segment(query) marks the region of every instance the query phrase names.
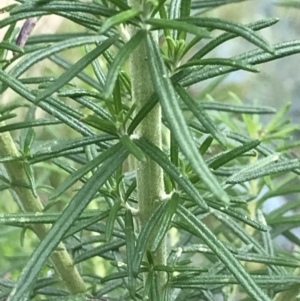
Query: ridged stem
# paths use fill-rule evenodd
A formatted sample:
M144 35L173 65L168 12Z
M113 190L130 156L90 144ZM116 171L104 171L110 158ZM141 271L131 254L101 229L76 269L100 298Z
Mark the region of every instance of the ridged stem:
M148 157L146 162L136 161L137 192L139 211L138 215L140 228L146 223L162 199L164 192L163 171L157 164ZM133 52L130 57L130 71L132 90L132 97L134 102L137 106L137 112L145 105L154 91L147 60L146 42L141 42L139 46ZM155 107L140 124L135 133L140 137L144 137L161 149L162 144L161 121L161 107L158 105ZM166 243L164 239L157 251L152 256L154 265L166 265ZM149 4L143 4L143 1L135 0L131 0L130 3L133 7L143 11L143 15L147 17L149 10ZM162 272L158 274L158 283L160 287L161 294L163 295L164 287L166 280L166 274ZM136 33L137 28L131 28L131 37ZM156 35L156 40L159 41Z

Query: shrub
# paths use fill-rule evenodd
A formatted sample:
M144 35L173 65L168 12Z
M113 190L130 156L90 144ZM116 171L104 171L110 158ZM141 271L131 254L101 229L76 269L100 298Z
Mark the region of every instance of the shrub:
M299 192L300 161L289 151L295 144L286 143L295 128L286 121L285 116L288 106L277 112L268 124L263 125L259 117L263 114L272 114L276 111L268 106L243 104L237 95L230 93L231 102L217 102L211 96L228 73L238 70L257 72L255 65L298 53L300 49L300 41L270 45L257 31L275 24L279 19L271 18L244 25L227 20L201 16L206 9L237 1L184 1L108 0L88 2L81 1L40 1L36 0L5 7L11 15L0 21L0 27L8 26L1 48L1 94L10 87L19 97L1 106L0 149L2 167L0 176L3 210L0 220L6 226L3 235L6 246L11 246L14 261L4 258L0 285L2 297L10 301L47 299L60 300L213 300L219 295L225 300L294 300L299 292L298 260L296 255L284 252L273 241L282 234L298 246L300 240L290 230L298 224L298 216L284 216L287 211L299 208L299 202L288 203L266 215L261 210L262 204L272 197ZM81 31L28 36L29 30L41 17L48 14L56 14L78 25ZM253 50L231 58L207 57L217 46L240 36L257 47ZM37 77L25 72L41 61L54 70ZM198 95L191 93L190 86L208 79L212 79ZM62 53L71 48L84 49L83 55L74 63L69 59L75 52ZM16 40L16 21L28 19ZM21 235L22 248L12 241ZM33 254L16 257L23 250ZM22 120L15 118L20 108ZM38 245L32 232L40 239ZM215 36L216 29L224 32ZM10 59L8 51L16 54ZM55 64L64 71L57 71ZM20 210L14 209L14 201Z

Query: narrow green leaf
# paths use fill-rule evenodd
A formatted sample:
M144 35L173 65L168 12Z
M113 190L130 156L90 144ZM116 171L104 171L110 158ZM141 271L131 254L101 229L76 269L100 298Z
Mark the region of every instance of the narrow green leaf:
M295 224L295 228L298 222L299 224L300 219L299 215L293 215L291 216L283 216L272 218L267 217L267 223L270 225L276 225L291 224Z
M81 71L85 68L94 60L101 54L111 46L118 38L117 36L113 36L105 41L104 42L82 58L77 62L69 69L58 78L57 80L41 93L37 95L35 102L37 103L42 100L50 96L55 92L56 92L66 84L72 79Z
M130 55L135 48L142 42L145 37L145 31L141 30L136 33L137 34L132 37L129 42L128 42L120 49L118 53L115 57L113 62L109 67L108 72L105 83L104 91L104 95L107 99L108 98L112 95L118 75L123 65Z
M164 271L169 273L180 272L199 272L199 273L207 271L207 268L199 267L195 266L191 266L173 265L157 265L152 268L156 271Z
M144 153L131 139L128 135L125 135L120 138L122 139L120 139L124 147L138 160L142 162L146 162L147 161L146 157Z
M35 213L24 212L20 213L0 214L0 224L10 224L14 223L21 224L33 224L46 223L44 224L51 223L49 224L54 223L57 221L61 214L61 212L57 213L49 212L41 212ZM78 217L78 221L81 220L87 220L100 216L103 212L98 210L89 210L84 212ZM104 218L109 213L104 211L105 215Z
M270 54L274 54L274 50L260 35L256 34L253 30L246 26L239 23L234 22L226 20L216 18L212 18L196 17L198 18L190 17L182 18L178 21L186 21L201 27L205 27L207 28L223 30L227 32L233 33L237 35L242 37L251 43L252 43Z
M222 102L217 102L215 101L211 102L206 102L202 101L198 104L205 110L211 110L229 112L237 113L250 114L272 114L276 113L276 109L272 108L273 107L261 106L240 105L231 104Z
M120 201L116 201L112 207L111 207L109 215L107 221L106 226L105 237L106 241L110 241L111 239L114 227L114 224L119 211L121 207L121 203Z
M128 21L132 19L140 14L140 11L139 11L135 9L130 9L121 12L105 20L103 24L100 29L99 34L102 34L111 28L117 25L122 23L124 24Z
M254 228L260 231L267 231L267 227L255 220L251 218L243 212L239 210L226 206L221 206L224 205L217 202L212 199L210 199L206 201L210 207L216 209L225 213L226 215L231 216Z
M156 209L148 220L143 226L137 240L134 254L133 267L133 273L136 277L138 275L138 271L140 267L141 262L147 248L150 238L153 234L153 230L157 227L158 222L165 212L166 207L168 203L164 201L160 201L160 203Z
M202 38L211 38L211 36L210 32L204 29L202 29L190 23L186 22L182 22L174 20L162 19L148 19L145 23L152 25L152 30L169 29L175 29L180 30L184 32L190 33Z
M209 134L205 139L201 145L199 149L200 154L202 155L206 154L206 153L211 145L213 141L213 136L212 138Z
M115 122L109 119L109 120L101 118L95 115L88 115L82 118L81 117L81 121L86 124L105 133L107 133L111 135L117 136L117 130Z
M89 230L89 227L95 226L96 223L97 225L99 221L104 219L107 218L108 214L109 214L109 210L106 211L102 212L98 212L96 216L85 219L85 217L81 222L80 218L84 216L86 212L85 212L77 219L80 220L76 222L75 225L70 228L64 236L64 240L83 230ZM116 237L115 233L112 234ZM123 238L125 237L120 237Z
M171 20L175 19L180 18L180 14L181 2L183 0L172 0L170 1L169 10L169 17L168 19L166 18L165 20ZM170 32L172 40L177 40L178 38L178 32L177 30L173 30Z
M132 215L131 210L127 209L125 212L125 225L126 245L126 259L128 275L128 281L129 291L132 298L135 294L135 278L133 272L133 262L135 246L135 239L134 228L133 219Z
M91 110L95 115L97 115L103 119L112 121L113 119L109 113L103 108L99 105L97 104L93 101L85 97L72 97L72 99L76 102L80 104L86 108Z
M75 76L85 83L97 90L101 92L102 92L103 89L101 85L99 85L98 81L97 81L87 73L83 71L81 71ZM60 67L66 70L67 70L72 67L73 63L61 55L57 54L55 54L50 56L49 55L48 59L53 62ZM98 61L96 60L95 59L92 63L92 64ZM87 47L87 45L84 46Z
M183 88L178 85L176 89L179 95L189 109L194 115L214 138L225 148L226 148L226 138L211 119L200 106L198 106L195 100L186 92L184 88Z
M202 276L197 276L191 279L185 280L180 279L180 281L172 281L171 284L173 287L186 288L197 288L197 285L204 285L221 284L225 285L232 284L239 284L239 279L230 275L213 275L209 277L207 274ZM268 287L276 285L285 284L283 283L289 284L300 283L300 277L298 276L275 275L271 278L267 275L263 275L249 277L253 282L264 287ZM259 287L255 285L256 289L250 293L248 288L248 294L255 300L271 300L263 292ZM259 293L254 298L255 290Z
M64 50L84 45L91 44L100 43L106 41L105 37L97 36L85 36L81 37L77 37L56 43L45 49L41 49L27 55L22 59L19 62L18 66L14 66L9 72L10 76L17 78L27 70L33 65L38 62L46 58L48 58L55 54ZM95 81L96 85L97 87L97 81Z
M97 135L77 138L69 139L51 140L41 144L33 149L33 155L37 155L52 154L74 149L94 144L98 142L106 141L110 141L116 139L118 139L114 136L109 135L105 134L101 134L103 135Z
M147 37L147 49L148 61L152 80L163 110L163 112L176 139L180 148L190 162L193 168L217 198L224 202L229 202L229 199L226 193L208 168L198 151L192 136L185 121L179 106L177 96L170 79L168 76L168 72L160 54L160 50L150 34Z
M300 53L300 41L294 41L290 42L280 43L273 46L275 50L275 54L270 54L265 52L264 50L258 49L244 53L233 58L233 59L242 60L249 64L255 65L275 60L284 57L299 53ZM211 67L206 67L199 69L199 67L195 67L187 68L184 74L177 73L173 76L173 80L179 82L184 86L189 86L198 82L221 75L226 74L233 71L238 70L238 68L232 67L221 67L213 66Z
M11 43L6 41L2 41L1 43L0 41L0 49L5 49L10 50L14 52L24 53L24 52L23 48Z
M154 273L155 272L151 270L148 274L147 272L147 277L145 282L143 294L143 300L148 300L146 299L155 300L153 299L149 299L154 297L151 295L153 287L152 289Z
M246 152L253 149L260 144L260 140L254 140L252 141L246 142L246 143L233 149L220 154L213 157L208 160L207 161L208 166L214 170L237 158Z
M47 234L45 238L41 241L39 245L35 250L26 266L23 270L16 284L9 297L8 301L20 301L25 291L26 293L38 276L40 270L45 263L52 252L63 238L65 234L94 197L99 188L104 184L115 170L121 165L128 155L124 149L119 149L117 148L111 156L94 174L89 180L74 197L62 213L60 217Z
M26 162L24 162L24 168L25 172L30 184L31 190L34 196L37 197L36 185L35 181L34 172L32 166L30 165Z
M178 168L173 164L169 160L167 156L157 147L147 140L143 138L138 139L140 140L135 140L135 142L144 152L147 155L160 166L163 168L163 169L185 192L201 209L207 210L208 206L199 192L184 174L182 174Z
M116 152L121 150L122 148L121 144L120 143L113 146L108 150L102 153L97 157L93 160L89 162L85 165L72 174L60 185L56 188L54 192L51 196L51 199L55 199L61 195L70 187L77 181L81 178L86 174L95 168L96 168L103 162L112 156Z
M276 114L265 127L265 131L267 132L271 132L271 131L275 130L278 125L279 122L280 124L281 119L285 116L290 109L292 104L290 103L292 102L289 102L285 104Z
M109 17L115 14L117 12L114 10L98 4L96 3L88 3L68 1L46 1L48 2L34 3L29 3L27 2L11 10L10 13L11 15L18 14L26 12L49 12L53 13L62 12L71 12L88 13L93 14L99 16Z
M74 262L76 264L87 260L96 256L100 256L110 251L114 251L125 245L125 241L120 239L115 239L111 241L103 244L90 250L86 251L77 257L75 257ZM107 279L103 281L108 281L108 279ZM111 276L109 274L109 276L107 278Z
M193 55L190 60L195 60L200 59L217 47L222 44L229 40L239 36L233 33L225 33L213 39ZM268 19L261 20L251 23L247 25L246 26L255 31L271 26L277 23L280 20L277 18L266 18Z
M210 230L206 225L183 206L180 204L177 213L184 222L197 233L215 254L223 263L234 276L236 280L245 290L251 297L258 301L270 301L270 299L266 296L253 279L245 270L238 260L234 256L220 241Z
M234 175L229 179L228 178L227 183L235 184L238 183L244 182L266 176L282 172L292 171L293 169L300 168L300 159L296 159L292 160L286 160L269 164L262 169L253 169L247 172L243 172L243 173L244 174Z
M277 154L272 154L253 163L251 163L247 165L235 173L229 178L228 178L226 182L231 183L231 181L235 182L239 179L244 177L244 175L246 175L254 171L259 170L259 169L264 170L266 166L273 162L277 162L279 159L279 155Z
M180 17L182 18L190 16L191 10L191 5L192 1L190 0L185 0L183 1L181 0L180 7ZM179 32L179 39L187 40L186 39L186 32Z
M156 234L151 246L150 250L151 252L155 252L166 235L166 234L169 229L173 216L175 213L177 209L179 202L179 197L178 193L174 192L171 198L172 199L165 201L168 202L167 206L165 210L165 213L162 218L158 223L159 225L157 229L156 230Z
M192 1L191 6L192 9L201 9L213 7L216 7L224 5L231 3L236 3L246 1L248 0L197 0L199 1L195 0L197 1Z
M234 60L235 59L217 58L211 58L211 59L191 60L184 64L179 67L178 70L193 66L203 66L207 65L212 66L210 65L229 66L236 67L239 69L248 71L253 72L259 72L259 69L249 64L247 64L242 61Z

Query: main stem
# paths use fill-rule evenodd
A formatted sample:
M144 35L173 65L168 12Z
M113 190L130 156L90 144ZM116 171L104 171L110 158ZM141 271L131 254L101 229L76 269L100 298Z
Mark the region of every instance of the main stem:
M54 267L60 276L69 291L72 295L83 293L86 291L85 285L80 275L64 245L60 243L50 256ZM11 191L20 208L26 212L43 212L43 205L40 199L34 196L31 190L18 185L19 186L12 186ZM3 164L8 175L12 183L29 183L21 161L13 161L11 162L7 162ZM17 157L18 153L14 141L9 133L0 133L0 157ZM50 227L44 224L37 224L33 226L33 230L41 240L46 236Z
M143 227L159 204L164 192L163 171L155 162L148 157L146 162L136 161L137 194L139 210L138 214L140 227ZM132 98L137 107L138 112L149 100L154 91L150 73L147 61L146 42L141 42L139 46L133 52L130 57L130 70L132 90ZM143 137L149 140L158 147L161 148L162 144L161 123L161 107L158 104L141 122L136 132L139 137ZM154 265L166 265L166 243L164 239L158 250L152 256ZM143 11L145 16L147 16L147 6L142 4L140 0L130 0L132 7ZM160 287L161 294L163 295L166 277L163 272L158 274L158 283ZM136 32L137 28L132 28L131 33L132 37Z

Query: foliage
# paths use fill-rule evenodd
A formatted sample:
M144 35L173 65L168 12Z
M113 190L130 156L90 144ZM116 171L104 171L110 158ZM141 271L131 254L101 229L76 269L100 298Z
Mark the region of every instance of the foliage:
M300 223L298 215L287 216L286 213L299 208L299 200L289 202L267 214L262 212L262 205L271 198L299 192L300 161L290 150L300 144L287 142L298 127L291 125L285 116L290 106L285 106L278 112L268 106L243 104L237 95L229 92L230 102L219 102L211 96L230 72L238 70L258 72L256 65L300 52L300 40L271 45L257 32L278 22L274 17L245 25L227 20L202 16L206 11L225 4L242 1L137 0L51 1L20 1L16 4L3 8L10 16L0 21L0 28L8 27L0 46L1 64L0 77L2 94L9 88L17 94L16 99L0 105L0 175L2 252L6 254L1 261L0 297L10 301L43 300L205 300L210 301L221 295L224 300L251 300L264 301L297 295L300 275L297 269L300 263L297 253L286 253L275 241L282 235L299 247L300 239L290 231ZM56 14L77 25L79 31L26 36L24 29L17 39L16 21L27 19L27 25L33 25L41 16ZM256 49L231 58L205 57L226 41L240 37L254 45ZM36 77L30 76L32 67L41 62L55 71ZM208 79L207 86L198 95L194 95L190 86ZM73 48L84 54L74 62L70 54ZM265 114L275 114L265 126L259 117ZM60 73L54 66L62 68Z

